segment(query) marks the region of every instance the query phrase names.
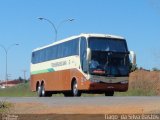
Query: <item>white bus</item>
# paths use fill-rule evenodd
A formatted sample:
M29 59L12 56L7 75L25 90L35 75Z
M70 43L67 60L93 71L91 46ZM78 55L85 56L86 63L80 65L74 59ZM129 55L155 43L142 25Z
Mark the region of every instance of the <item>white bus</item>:
M55 42L52 44L42 47L33 50L32 54L31 67L31 91L37 91L38 96L42 97L47 96L51 96L55 93L62 93L66 96L81 96L81 93L105 93L106 96L113 96L115 91L124 92L128 90L128 82L131 65L129 58L129 52L126 41L123 37L113 35L101 34L79 34L81 35L71 37L66 39Z

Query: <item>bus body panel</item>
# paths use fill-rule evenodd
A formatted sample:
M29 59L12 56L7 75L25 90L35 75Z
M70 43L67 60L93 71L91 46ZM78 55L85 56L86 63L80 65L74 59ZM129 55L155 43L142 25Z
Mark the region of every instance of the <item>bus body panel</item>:
M40 84L43 80L45 85L45 90L48 91L57 91L66 90L70 89L70 86L67 84L71 82L70 77L70 70L62 70L64 71L59 71L55 72L45 73L33 75L31 75L32 82L31 83L31 88L34 92L36 89L36 85L38 80L39 82Z
M75 69L71 69L69 70L65 70L53 72L48 73L44 73L36 75L32 75L31 78L32 79L31 83L31 87L32 91L36 91L36 88L37 80L40 84L43 80L46 87L46 91L66 91L71 90L71 83L73 78L75 78L77 80L78 84L78 89L82 91L112 91L127 91L128 89L128 83L124 83L124 84L117 82L119 83L114 83L96 82L92 82L91 79L86 79L86 78L79 70Z

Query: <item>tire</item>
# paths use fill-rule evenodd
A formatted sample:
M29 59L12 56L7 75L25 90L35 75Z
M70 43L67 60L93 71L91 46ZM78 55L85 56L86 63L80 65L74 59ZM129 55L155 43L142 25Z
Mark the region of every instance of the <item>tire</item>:
M114 96L114 91L107 91L109 92L105 92L105 96Z
M52 93L47 91L45 91L45 85L43 83L41 86L41 97L51 97L52 95Z
M81 93L78 89L78 84L76 80L75 80L72 85L72 94L74 97L78 97L81 96Z
M37 92L38 97L42 97L42 90L41 85L38 85Z

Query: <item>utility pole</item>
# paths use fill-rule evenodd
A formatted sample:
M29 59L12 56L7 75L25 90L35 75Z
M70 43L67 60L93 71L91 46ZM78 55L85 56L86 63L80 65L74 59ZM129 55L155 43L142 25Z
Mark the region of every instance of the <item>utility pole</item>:
M27 70L23 69L25 70L22 70L24 76L23 80L24 78L24 83L26 79L26 74Z
M5 77L6 81L5 79L6 83L6 85L5 85L7 88L8 76L8 51L14 46L20 45L18 44L13 44L11 45L7 48L0 44L0 47L3 48L3 49L5 53L6 61L6 70Z

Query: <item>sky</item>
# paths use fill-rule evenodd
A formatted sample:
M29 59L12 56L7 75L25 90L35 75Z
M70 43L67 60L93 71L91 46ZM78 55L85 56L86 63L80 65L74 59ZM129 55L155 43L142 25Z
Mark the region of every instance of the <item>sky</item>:
M61 26L58 30L58 40L83 33L95 33L110 34L122 36L126 38L128 45L129 50L135 51L137 58L137 63L138 67L142 67L146 69L151 69L154 67L160 68L160 0L0 0L0 45L4 45L7 50L10 45L16 44L20 44L17 46L12 46L8 51L8 74L10 75L10 79L17 79L20 75L23 79L23 71L26 70L26 75L29 79L30 73L30 67L31 53L33 49L42 46L49 44L54 42L55 36L55 32L52 26L46 21L41 21L36 18L43 17L48 19L54 23L56 28L61 21L71 18L74 18L75 20L71 22L67 22L61 25ZM5 80L5 54L4 50L0 46L0 80Z

